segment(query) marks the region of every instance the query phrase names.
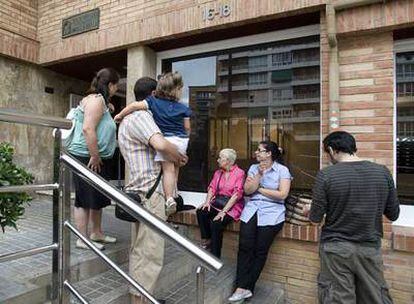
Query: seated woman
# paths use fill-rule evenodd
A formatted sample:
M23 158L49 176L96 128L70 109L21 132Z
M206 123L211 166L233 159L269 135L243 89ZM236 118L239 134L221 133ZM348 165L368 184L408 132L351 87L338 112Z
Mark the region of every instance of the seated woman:
M243 192L243 187L245 175L244 171L238 167L235 163L237 157L235 149L224 149L220 151L218 161L219 169L215 172L208 188L208 193L205 203L201 205L197 211L197 217L200 228L202 240L202 246L206 249L210 247L211 252L220 259L223 234L224 227L233 221L238 221L244 205Z
M269 250L277 233L282 229L285 218L285 210L284 201L290 191L291 177L288 168L281 164L281 153L277 144L271 141L265 141L260 143L256 152L256 158L259 164L255 164L250 167L244 187L245 194L250 195L250 199L246 204L241 216L241 220L237 268L236 285L237 289L229 299L230 302L237 302L252 297L255 285L265 264Z

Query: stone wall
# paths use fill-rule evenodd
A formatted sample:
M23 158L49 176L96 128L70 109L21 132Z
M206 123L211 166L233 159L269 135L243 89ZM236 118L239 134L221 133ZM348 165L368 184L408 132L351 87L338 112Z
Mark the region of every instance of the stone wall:
M70 78L31 64L6 58L0 56L0 107L7 108L16 109L23 112L28 112L52 116L64 117L69 109L69 93L83 94L88 86L85 82ZM52 175L52 157L53 143L52 130L48 128L13 124L0 122L0 142L6 141L12 143L16 151L16 160L19 164L28 168L35 176L38 182L47 181L51 181ZM45 93L45 87L50 87L54 89L54 94Z

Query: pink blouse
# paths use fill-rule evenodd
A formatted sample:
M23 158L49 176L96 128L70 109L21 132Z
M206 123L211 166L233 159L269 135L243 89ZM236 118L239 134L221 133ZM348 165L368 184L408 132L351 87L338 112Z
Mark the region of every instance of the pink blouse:
M232 207L227 213L227 215L231 216L235 221L239 220L241 213L244 207L244 199L243 194L244 190L243 189L245 177L245 172L236 165L233 165L230 169L228 178L226 181L225 175L225 171L221 169L216 170L210 183L208 189L212 191L213 195L213 199L216 194L217 186L218 181L220 180L219 190L218 194L227 196L231 197L233 194L237 194L238 198L236 202ZM222 176L220 179L220 174Z

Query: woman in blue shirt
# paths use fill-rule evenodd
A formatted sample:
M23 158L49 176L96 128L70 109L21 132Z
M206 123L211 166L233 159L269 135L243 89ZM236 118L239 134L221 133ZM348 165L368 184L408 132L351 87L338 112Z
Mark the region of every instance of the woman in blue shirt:
M265 264L268 252L276 235L282 229L285 218L285 210L284 201L289 193L292 178L288 168L281 164L281 153L277 144L271 141L263 141L259 145L255 153L259 164L255 164L250 167L244 187L245 194L250 196L250 200L246 204L243 210L240 220L241 220L239 244L236 283L237 288L233 294L229 299L230 302L237 302L252 297L255 285Z

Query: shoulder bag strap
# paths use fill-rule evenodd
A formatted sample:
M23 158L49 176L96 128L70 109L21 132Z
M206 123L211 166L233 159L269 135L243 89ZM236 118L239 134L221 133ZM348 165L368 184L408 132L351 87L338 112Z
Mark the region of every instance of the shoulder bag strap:
M155 191L159 184L162 174L162 170L160 170L160 172L154 185L153 186L148 192L145 197L146 199L150 199L152 195Z
M219 186L221 178L223 174L223 172L221 172L221 173L216 186L216 195L215 193L216 196L219 195Z

